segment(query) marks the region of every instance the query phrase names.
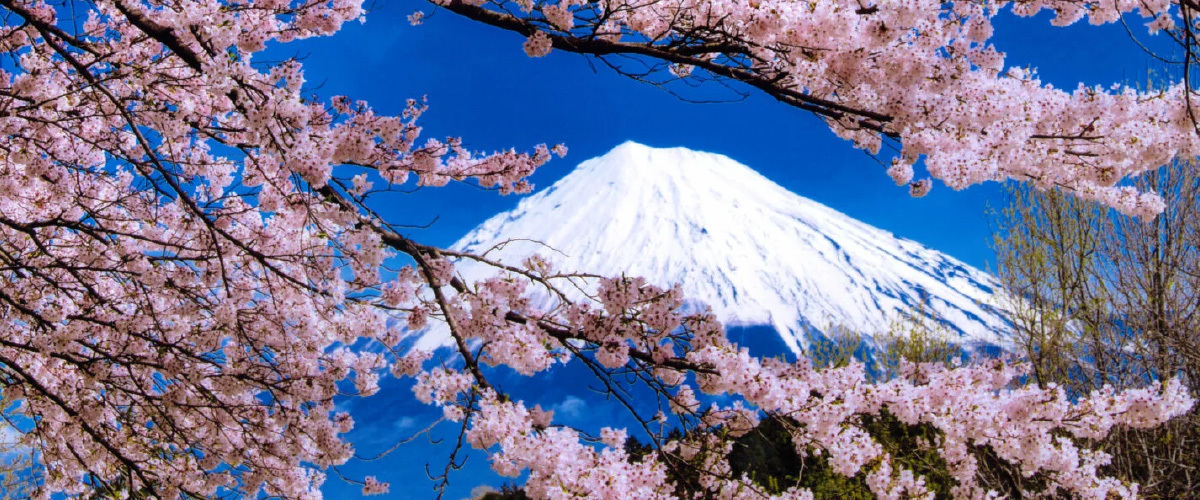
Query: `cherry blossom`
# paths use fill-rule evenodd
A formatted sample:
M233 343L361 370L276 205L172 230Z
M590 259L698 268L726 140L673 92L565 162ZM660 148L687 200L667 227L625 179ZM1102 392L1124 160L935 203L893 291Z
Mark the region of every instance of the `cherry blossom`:
M744 434L765 418L788 417L797 448L827 457L842 475L865 474L880 498L923 494L922 480L893 461L853 420L886 410L909 424L934 426L941 434L936 446L959 483L958 498L985 498L994 493L977 480L971 447L986 446L1012 465L1047 476L1047 485L1088 498L1131 497L1137 488L1098 474L1107 456L1087 446L1114 428L1155 426L1193 405L1182 385L1172 380L1137 391L1103 391L1073 402L1057 389L1014 385L1020 367L996 361L961 368L915 365L895 381L868 383L861 364L819 371L807 363L756 358L729 341L708 311L684 312L680 289L655 287L636 277L602 278L559 273L537 257L518 265L428 246L406 237L373 209L375 201L406 184L435 187L463 181L504 193L529 192L528 175L567 148L534 144L529 151L470 151L461 138L425 138L418 123L428 104L414 98L394 117L346 96L305 97L305 69L298 60L260 61L264 47L333 33L365 14L359 0L72 1L73 10L39 0L0 0L7 14L0 41L11 62L0 69L0 278L0 381L4 401L33 426L21 437L46 469L38 498L122 491L159 498L231 496L317 499L326 477L355 456L344 436L356 421L338 408L341 398L371 396L385 376L413 378L413 397L464 428L463 443L486 450L497 473L528 476L525 489L534 498L672 498L677 490L666 471L685 462L699 468L698 483L716 499L764 496L751 480L731 476L729 436ZM914 180L909 168L921 156L930 174L956 187L1005 176L1064 186L1137 212L1153 213L1155 198L1111 186L1152 163L1193 151L1177 87L1154 94L1081 88L1070 95L1041 85L1030 74L1008 69L986 44L991 11L978 4L909 3L849 10L824 3L711 2L712 9L691 11L692 2L653 2L614 10L591 43L624 45L629 40L672 40L679 21L721 24L754 40L778 40L745 51L807 88L795 101L822 108L836 131L865 148L878 149L882 135L901 137L904 147L892 177L923 195L929 179ZM610 424L595 437L557 423L552 412L512 400L487 379L498 366L529 376L565 363L584 364L607 382L632 377L662 399L655 415L632 415L644 428L685 425L694 432L634 460L623 448L630 431ZM518 11L546 17L525 46L534 57L562 47L565 33L588 29L597 4L573 0L551 4L517 1ZM437 321L448 327L457 361L437 364L428 352L402 350L404 336ZM475 259L495 267L496 277L468 284L454 272L459 259ZM1043 4L1061 10L1062 20L1113 21L1111 11ZM722 56L701 51L671 61L711 73ZM558 288L591 279L590 300L571 302ZM388 492L387 476L354 480L366 495ZM829 53L778 48L816 46L848 36L845 49ZM448 2L445 7L484 16L483 2ZM539 288L563 299L548 307L529 298ZM1145 4L1148 16L1172 15L1165 5ZM812 498L811 492L793 488L777 498ZM705 395L730 394L729 403L709 404Z
M798 488L773 496L745 477L734 477L729 466L733 438L757 426L762 416L788 419L791 439L802 453L826 457L835 472L850 477L862 476L878 499L933 498L922 476L899 465L873 436L855 423L886 411L905 425L929 425L938 432L935 446L957 484L952 495L962 499L991 499L1006 493L991 488L980 479L976 449L985 447L1026 475L1044 477L1044 488L1028 494L1060 492L1081 498L1136 498L1137 487L1100 474L1109 457L1086 446L1121 426L1140 428L1152 427L1189 411L1195 402L1178 379L1123 393L1108 388L1072 401L1061 388L1022 385L1026 365L1002 360L985 360L964 366L936 364L903 364L900 377L880 382L869 382L864 364L854 362L844 367L816 369L807 358L790 363L777 359L759 359L724 339L720 326L707 312L683 314L676 291L656 288L637 278L601 280L593 304L575 304L569 309L570 327L555 323L551 317L525 318L519 324L539 324L546 352L566 352L577 361L593 364L601 373L642 373L649 377L669 411L641 419L642 426L679 421L698 430L679 440L665 440L654 453L635 460L625 452L626 430L608 427L599 430L599 444L590 447L576 430L556 425L544 412L498 396L482 378L467 388L471 365L487 358L487 343L476 355L466 352L467 366L456 376L443 368L432 369L438 379L453 380L454 389L437 391L443 397L427 398L424 382L418 384L418 396L468 419L467 442L473 447L490 451L493 470L506 477L529 473L526 491L534 498L678 498L675 484L664 483L664 469L689 464L708 498L810 498L812 492ZM703 408L691 386L661 382L668 372L689 372L703 394L736 396L734 403ZM523 374L548 369L527 357L506 357L502 363ZM486 333L463 330L459 333L471 339Z
M597 56L634 56L647 64L625 65L616 57L608 65L639 80L668 85L673 79L729 79L825 118L833 133L876 155L886 140L898 143L888 175L900 185L911 183L910 166L922 160L925 172L956 190L987 181L1017 179L1044 188L1061 188L1137 216L1152 216L1164 210L1161 196L1118 185L1124 179L1200 153L1194 94L1182 80L1146 91L1123 85L1058 88L1040 81L1035 71L1006 64L1004 55L991 44L994 17L1004 10L1028 17L1046 9L1057 14L1051 23L1062 27L1084 19L1093 25L1143 18L1150 34L1166 30L1194 51L1196 7L1188 2L1119 0L1110 2L1071 0L974 2L962 1L849 2L773 0L735 1L713 0L490 0L429 0L435 5L468 18L528 36L524 51L537 58L555 49ZM923 178L910 186L912 196L928 194L930 184Z

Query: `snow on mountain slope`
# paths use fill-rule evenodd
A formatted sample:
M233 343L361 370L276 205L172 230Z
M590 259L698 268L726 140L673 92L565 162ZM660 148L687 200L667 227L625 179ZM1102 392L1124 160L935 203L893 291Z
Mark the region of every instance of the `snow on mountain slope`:
M612 276L642 276L659 286L681 283L686 297L709 305L726 326L772 326L786 345L798 355L831 325L842 325L868 335L886 330L890 322L921 304L960 337L954 341L968 348L981 344L1002 346L1007 324L992 295L997 286L990 276L951 257L850 218L823 205L791 193L746 166L724 156L680 148L660 149L627 142L601 157L586 161L554 185L522 200L516 209L494 216L461 239L452 248L477 253L488 251L488 257L518 266L531 253L539 253L558 269ZM460 262L456 270L469 281L496 273L472 262ZM428 348L446 341L445 332L434 330L420 339L418 346Z

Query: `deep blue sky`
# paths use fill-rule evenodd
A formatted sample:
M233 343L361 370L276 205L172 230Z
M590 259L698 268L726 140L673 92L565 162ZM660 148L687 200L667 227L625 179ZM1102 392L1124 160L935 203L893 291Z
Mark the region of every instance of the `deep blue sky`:
M627 139L655 146L681 146L725 154L754 168L784 187L873 225L936 248L981 268L992 260L989 228L984 214L987 204L1002 205L997 184L977 186L958 193L937 183L928 198L910 199L905 189L895 187L876 161L832 134L818 118L758 94L739 102L715 104L686 103L659 89L617 75L603 65L592 66L585 57L558 51L537 60L524 55L521 36L475 23L417 0L378 1L363 24L350 23L337 36L287 46L289 54L303 56L309 85L320 95L344 94L371 102L380 112L399 113L408 97L428 96L430 109L421 119L429 137L462 136L471 149L488 151L511 147L527 150L537 143L566 143L571 154L546 166L532 178L538 187L548 186L580 162L603 153ZM1052 28L1044 17L1023 19L1006 16L998 21L995 44L1008 54L1007 64L1036 67L1045 81L1071 89L1079 82L1104 85L1120 81L1144 81L1148 70L1157 66L1128 38L1122 26ZM424 224L438 217L432 228L412 232L426 243L448 245L491 215L514 206L518 199L459 185L388 199L388 211L399 223ZM418 8L432 14L422 26L410 26L404 18ZM714 86L696 95L736 98L735 94Z
M532 178L540 188L550 185L580 162L603 153L627 139L655 146L681 146L725 154L754 168L785 187L870 224L934 247L981 268L991 262L990 231L984 213L988 203L998 207L1002 202L998 184L978 186L957 193L939 184L926 199L910 199L905 189L895 187L876 161L831 134L821 120L757 94L743 101L725 104L686 103L660 90L613 74L600 64L593 68L583 56L556 52L542 59L529 59L521 49L522 37L462 19L448 12L434 12L422 26L409 26L404 17L416 10L432 11L430 4L415 0L379 1L364 24L350 23L338 36L292 44L270 56L304 56L307 79L314 92L324 96L343 94L369 101L382 113L400 113L407 98L427 96L431 109L421 119L429 137L462 136L471 149L487 151L511 147L527 150L537 143L564 143L571 149L568 158L551 162ZM1146 80L1147 71L1157 67L1127 36L1122 26L1052 28L1046 18L1020 19L1005 17L998 22L995 44L1008 54L1007 64L1037 67L1043 79L1060 87ZM383 209L395 222L420 225L438 219L430 228L410 232L425 243L448 245L491 215L513 207L520 200L462 185L391 197ZM430 421L432 408L414 407L406 384L388 380L382 394L366 400L349 402L360 428L351 436L364 454L379 451ZM347 469L353 474L375 474L392 483L393 498L432 498L421 465L442 463L450 448L415 444L382 461L356 464ZM495 476L485 476L486 464L477 455L466 469L458 474L448 499L457 500L479 483L499 483ZM356 498L355 489L333 478L325 490L334 497ZM586 404L549 393L547 403L561 405L560 417L570 417L569 407Z

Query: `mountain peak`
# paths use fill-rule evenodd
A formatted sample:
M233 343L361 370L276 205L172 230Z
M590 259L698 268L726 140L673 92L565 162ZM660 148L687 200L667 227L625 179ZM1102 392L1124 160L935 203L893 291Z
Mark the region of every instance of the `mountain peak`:
M616 155L624 155L651 152L657 150L662 150L668 148L658 148L650 146L631 140L626 140L612 149L603 156Z
M674 183L687 182L685 175L699 175L723 178L745 176L762 178L756 171L721 154L696 151L683 147L654 147L631 141L625 141L601 156L585 161L577 167L576 171L584 171L599 176L633 176L645 183L656 183L663 182Z
M628 158L634 161L643 161L651 158L657 155L668 154L672 152L687 151L691 151L685 148L679 147L669 147L669 148L649 146L632 140L627 140L610 150L599 158L606 158L610 159L621 158Z
M521 201L516 209L495 215L452 246L458 251L489 252L489 256L514 265L537 252L561 270L598 274L642 276L660 286L681 283L685 296L707 305L728 326L768 326L777 331L789 350L798 354L831 327L845 327L869 336L886 330L892 321L922 306L959 335L959 344L998 344L1008 325L1001 312L990 304L994 282L988 275L944 254L857 221L823 205L794 194L727 156L678 148L653 148L629 140L602 156L585 161L557 183ZM458 269L465 279L480 279L496 272L471 262L461 262Z

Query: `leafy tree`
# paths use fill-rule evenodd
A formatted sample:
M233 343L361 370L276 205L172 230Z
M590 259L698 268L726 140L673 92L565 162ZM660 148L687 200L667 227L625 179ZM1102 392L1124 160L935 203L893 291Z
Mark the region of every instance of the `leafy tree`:
M533 498L588 496L672 498L671 468L693 463L695 485L712 497L772 496L730 471L731 440L752 430L761 418L790 418L792 439L824 454L834 474L865 483L875 497L928 496L930 488L860 423L886 413L904 424L936 428L956 498L984 498L992 491L970 450L981 445L1023 473L1045 478L1036 493L1132 497L1134 487L1096 473L1104 459L1085 446L1115 429L1156 427L1194 403L1178 380L1073 400L1054 388L1008 388L1024 369L998 361L953 370L937 364L909 365L900 377L872 385L859 363L816 370L808 361L758 360L725 339L721 325L707 312L683 313L681 293L629 277L592 279L587 300L569 302L561 291L584 277L558 273L535 256L519 264L441 249L412 240L374 209L407 183L434 187L461 180L507 193L529 191L525 177L565 147L479 154L456 139L421 139L422 101L391 117L346 97L304 96L300 61L261 61L264 47L333 33L365 13L357 0L68 0L0 0L5 13L0 43L7 62L0 69L0 372L3 405L32 426L21 441L33 449L43 471L37 496L234 497L318 498L325 476L352 458L354 448L341 437L354 426L353 416L337 411L337 398L370 396L384 374L415 378L415 397L462 427L460 443L491 451L493 469L507 475L529 474L523 489ZM874 150L881 134L901 138L905 149L890 175L909 183L912 162L924 154L931 173L957 187L1007 176L1068 187L1132 213L1151 214L1163 209L1157 197L1111 187L1120 177L1195 151L1196 138L1180 107L1190 95L1179 86L1155 95L1053 90L1018 70L999 77L999 58L985 45L991 11L976 3L907 2L847 10L832 3L737 2L655 3L619 6L619 19L592 4L560 3L557 23L591 15L629 31L644 54L674 44L669 61L748 72L769 88L790 78L810 91L774 92L831 118L838 132ZM624 450L625 430L601 428L598 444L555 422L552 414L512 400L488 379L494 365L528 376L567 361L587 366L619 402L632 384L652 390L662 411L650 417L625 404L640 426L686 428L681 439L654 441L654 452L632 462ZM432 363L427 352L401 350L401 338L433 321L446 323L457 363ZM609 35L551 38L540 30L526 46L534 56L563 43L582 51L624 42ZM521 31L530 22L474 3L448 2L445 7ZM794 33L827 36L847 32L856 37L828 60ZM464 258L493 265L497 277L469 284L456 275L453 262ZM823 84L772 69L782 59L836 77ZM697 392L733 395L730 403L701 408ZM357 480L367 494L387 492L388 482L369 476ZM530 300L535 289L562 300L547 311ZM746 37L722 57L724 31ZM813 492L795 486L774 498L810 498ZM913 194L924 194L930 184L918 180Z
M996 239L1000 278L1013 293L1012 309L1018 346L1031 363L1034 380L1042 384L1057 384L1080 396L1108 385L1129 388L1163 376L1182 375L1194 385L1200 373L1200 215L1200 179L1193 165L1180 162L1142 176L1137 181L1139 187L1164 193L1168 209L1152 221L1140 221L1112 213L1108 208L1070 198L1057 191L1042 192L1011 186L1009 206L994 215L1000 231ZM1099 447L1114 456L1110 470L1127 480L1143 483L1143 495L1153 498L1200 498L1200 480L1193 472L1200 464L1200 414L1193 413L1161 429L1119 432L1104 441Z

